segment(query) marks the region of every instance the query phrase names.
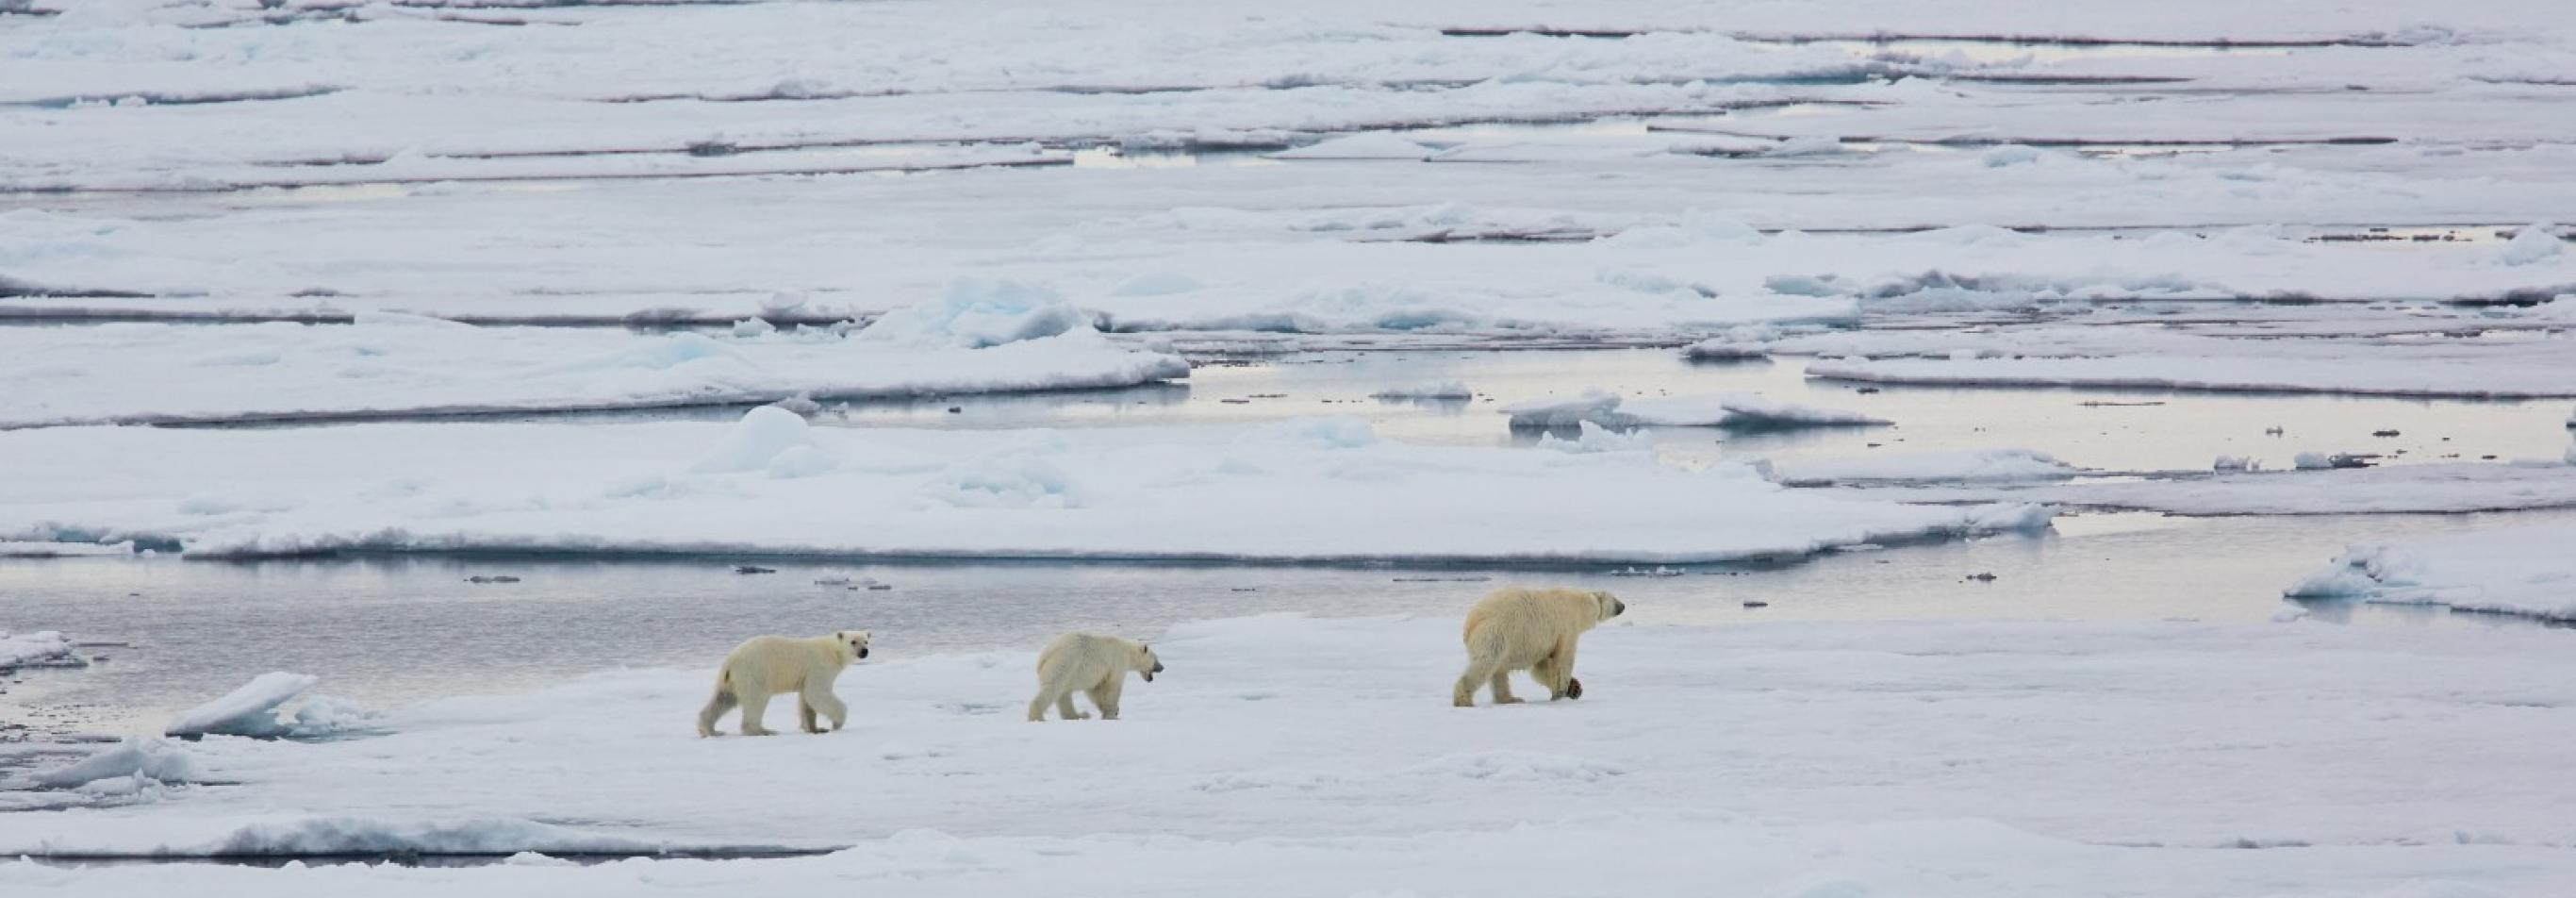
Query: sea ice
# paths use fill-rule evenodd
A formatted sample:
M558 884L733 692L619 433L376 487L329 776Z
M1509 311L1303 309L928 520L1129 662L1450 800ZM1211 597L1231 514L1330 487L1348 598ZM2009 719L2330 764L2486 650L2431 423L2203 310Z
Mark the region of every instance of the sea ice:
M1029 432L998 442L990 432L812 428L785 411L762 407L733 422L371 424L363 427L272 430L49 428L0 433L0 464L25 479L0 502L0 537L43 538L66 531L176 542L192 557L294 555L338 551L756 552L856 556L1319 560L1544 560L1661 563L1804 555L1841 544L2043 528L2047 516L2022 508L1904 506L1783 489L1732 463L1696 472L1660 465L1647 452L1563 455L1496 446L1423 446L1378 439L1363 420L1325 417L1250 428L1127 428ZM262 501L218 514L189 513L183 506L213 481Z
M2576 620L2576 566L2565 549L2576 544L2576 528L2559 525L2497 528L2397 542L2354 545L2326 566L2287 588L2286 594L2295 598L2355 598L2373 602L2438 605L2464 610L2515 614L2557 620Z
M267 738L283 735L290 727L279 719L279 708L301 695L319 682L320 677L284 671L276 671L260 675L223 696L182 712L172 718L165 728L165 735L176 737L223 735Z

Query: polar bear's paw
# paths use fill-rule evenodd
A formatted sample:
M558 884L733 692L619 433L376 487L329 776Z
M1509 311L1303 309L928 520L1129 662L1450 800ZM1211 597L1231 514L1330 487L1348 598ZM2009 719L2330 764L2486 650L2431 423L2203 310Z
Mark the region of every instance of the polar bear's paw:
M1579 680L1574 678L1568 678L1568 683L1565 693L1565 697L1571 699L1580 699L1583 695L1583 687Z

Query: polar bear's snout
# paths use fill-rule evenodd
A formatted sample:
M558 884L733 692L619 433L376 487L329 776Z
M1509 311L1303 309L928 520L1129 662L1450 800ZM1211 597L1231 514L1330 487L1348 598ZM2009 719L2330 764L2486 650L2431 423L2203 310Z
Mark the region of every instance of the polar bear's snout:
M1613 598L1612 616L1616 617L1624 613L1625 607L1624 602ZM862 655L864 658L864 651Z

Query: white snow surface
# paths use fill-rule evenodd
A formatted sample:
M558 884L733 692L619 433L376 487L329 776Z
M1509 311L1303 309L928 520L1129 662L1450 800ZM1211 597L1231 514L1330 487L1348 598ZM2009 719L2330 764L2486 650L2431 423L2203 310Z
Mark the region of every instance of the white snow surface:
M1754 394L1736 393L1669 397L1633 398L1595 388L1570 398L1539 398L1502 407L1514 428L1571 428L1583 422L1614 428L1652 426L1756 429L1885 425L1888 421L1855 412L1772 400Z
M2576 620L2576 562L2566 549L2576 543L2576 527L2543 525L2499 528L2397 542L2353 545L2325 567L2289 587L2287 595L2305 598L2353 598L2382 603L2440 605L2462 610L2524 615L2555 620Z
M1118 386L1186 377L1189 365L1176 356L1120 345L1083 326L979 348L918 344L926 326L900 311L881 325L905 328L905 338L877 340L816 330L741 338L697 333L641 334L618 330L544 327L479 327L401 315L369 315L352 325L256 324L219 326L125 323L90 326L0 328L0 379L23 387L0 392L0 427L453 414L476 412L603 409L768 402L795 396L832 399ZM934 331L978 341L992 336L971 320L948 315Z
M36 772L32 777L32 782L45 787L63 789L83 787L104 780L128 779L133 781L172 784L202 781L205 777L194 756L178 745L157 738L128 739L92 753L78 761Z
M839 680L853 720L833 735L696 739L688 721L709 690L710 669L603 672L529 694L451 698L391 711L385 736L315 744L212 738L184 748L206 778L239 785L175 787L153 803L0 816L0 852L182 854L418 849L489 852L788 846L843 849L823 858L749 862L631 861L596 867L69 868L0 864L0 885L41 894L139 894L170 887L263 894L795 894L838 888L940 895L1014 894L1069 883L1125 894L1591 893L1613 877L1621 894L1823 895L2054 896L2266 894L2549 895L2576 873L2566 778L2547 776L2576 724L2544 709L2575 699L2576 665L2552 632L2268 624L1855 623L1702 627L1656 626L1650 606L1632 605L1627 619L1585 637L1584 700L1455 710L1445 700L1461 656L1454 619L1248 618L1183 625L1152 638L1169 671L1127 691L1123 721L1025 723L1032 652L910 656L897 640ZM2439 776L2381 776L2381 771L2436 764Z
M1264 427L994 432L808 428L786 411L759 407L734 424L675 422L620 424L442 423L286 430L47 428L0 433L0 465L26 478L0 501L0 536L43 539L72 535L174 538L193 556L287 555L333 551L539 550L589 552L767 552L864 556L1188 558L1286 560L1447 559L1672 562L1801 555L1844 544L2044 528L2046 512L2027 506L1923 507L1843 499L1786 490L1733 463L1695 472L1661 465L1644 453L1580 455L1380 442L1360 419L1314 418Z
M0 672L33 663L59 662L72 658L73 647L71 641L60 632L48 630L14 634L0 629Z
M2079 476L2086 471L2047 454L2030 449L1988 449L1909 453L1888 453L1828 459L1805 459L1770 463L1771 477L1781 483L1796 486L1816 486L1863 483L1897 483L2055 481Z
M297 698L319 682L320 677L285 671L274 671L260 675L222 696L184 711L173 717L165 727L165 735L176 737L215 735L270 737L285 733L289 726L280 720L277 712L281 706Z

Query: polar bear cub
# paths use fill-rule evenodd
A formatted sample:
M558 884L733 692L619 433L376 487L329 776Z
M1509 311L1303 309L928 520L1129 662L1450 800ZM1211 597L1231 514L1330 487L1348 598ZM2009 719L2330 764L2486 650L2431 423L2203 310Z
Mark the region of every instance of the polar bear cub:
M832 693L833 682L848 665L869 656L870 633L865 630L842 630L826 636L803 638L763 635L746 640L726 657L713 696L698 715L698 733L702 737L714 736L716 720L739 703L742 711L739 731L746 736L773 734L762 725L766 704L775 694L797 691L800 726L807 734L824 732L817 726L817 714L828 718L835 732L846 722L847 706Z
M1061 719L1079 720L1090 716L1077 710L1071 696L1074 691L1085 691L1104 721L1119 718L1119 702L1126 676L1132 670L1149 683L1165 668L1148 645L1113 636L1076 632L1056 637L1040 654L1037 665L1040 689L1028 708L1028 721L1042 721L1048 705L1054 705Z
M1520 702L1510 691L1509 674L1524 669L1549 690L1551 699L1582 697L1582 687L1573 674L1579 636L1599 623L1625 612L1624 604L1607 591L1583 591L1559 588L1535 589L1514 587L1497 590L1484 597L1470 611L1465 622L1464 641L1471 660L1454 687L1453 706L1472 708L1477 687L1489 684L1495 705Z

